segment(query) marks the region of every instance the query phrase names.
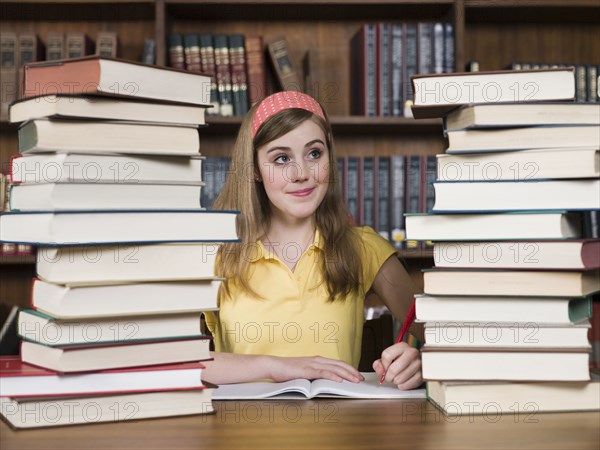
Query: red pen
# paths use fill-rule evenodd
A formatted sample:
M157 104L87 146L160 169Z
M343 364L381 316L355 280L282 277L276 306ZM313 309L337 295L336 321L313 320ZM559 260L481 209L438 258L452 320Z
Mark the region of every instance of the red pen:
M407 314L402 327L396 341L396 344L402 342L408 330L414 321L415 319L415 315L416 301L413 302ZM379 380L381 385L384 381L387 373L387 369Z

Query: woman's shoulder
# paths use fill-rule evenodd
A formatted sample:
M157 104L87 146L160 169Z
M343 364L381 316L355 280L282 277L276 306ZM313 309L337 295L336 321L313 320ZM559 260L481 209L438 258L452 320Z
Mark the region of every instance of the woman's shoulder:
M396 251L389 241L377 233L372 227L368 226L355 226L355 231L360 240L361 243L368 248L373 248L373 247L392 251Z

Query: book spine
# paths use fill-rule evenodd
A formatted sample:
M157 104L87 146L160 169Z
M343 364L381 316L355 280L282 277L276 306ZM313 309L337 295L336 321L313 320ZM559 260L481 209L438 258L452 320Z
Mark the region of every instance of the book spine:
M400 248L405 237L404 226L405 198L405 156L393 155L390 160L391 166L390 182L391 200L391 222L390 226L391 230L391 238L394 245L398 248Z
M181 70L185 69L185 61L183 40L183 36L179 33L173 33L175 32L169 34L168 39L169 66Z
M3 120L8 118L9 106L18 96L18 83L17 79L18 65L18 45L17 34L13 32L0 32L0 116Z
M265 55L264 51L263 40L261 36L246 36L245 40L248 86L248 99L250 106L266 97L267 92L266 87L265 60Z
M94 49L94 45L92 41L86 33L80 32L70 32L66 34L65 42L66 48L66 58L77 58L92 54Z
M575 67L576 99L577 102L585 102L587 97L586 76L586 70L585 66L580 64Z
M64 33L60 32L48 32L46 39L46 59L47 61L63 59L64 55L65 41L65 37Z
M118 36L116 32L105 31L101 31L97 33L96 40L96 45L95 54L103 57L118 58Z
M198 35L194 33L188 33L183 36L184 51L185 67L187 71L194 72L201 72L201 67L200 48L199 44Z
M403 76L404 82L404 93L403 97L404 109L406 112L406 104L411 105L414 98L413 86L410 78L417 73L417 25L413 23L407 23L405 27L405 75Z
M586 91L586 102L596 102L598 93L598 73L596 65L586 65L586 74L587 78L586 83L587 87Z
M444 72L449 73L454 72L455 68L455 54L454 31L454 27L452 23L444 23L443 28L444 37L443 35L444 47L443 64Z
M201 34L199 36L201 63L201 69L203 73L211 76L210 98L210 102L213 107L208 109L208 114L213 115L220 115L220 108L219 95L216 74L214 46L213 36L209 34Z
M378 70L376 58L377 48L378 48L376 26L373 24L366 24L365 39L366 53L364 58L366 67L365 97L364 100L365 109L363 114L367 116L377 116L377 74Z
M18 73L17 71L18 92L22 92L23 65L38 61L42 59L45 52L44 46L36 34L31 32L26 32L18 34Z
M390 66L390 25L386 23L378 23L376 27L377 31L377 51L376 55L377 63L377 116L391 116L391 106L390 95L391 89L390 85L391 81Z
M246 72L245 37L241 34L229 35L229 48L232 82L232 91L234 110L234 115L241 116L245 114L248 110L248 96Z
M361 177L362 181L360 190L362 194L361 202L362 204L361 225L365 225L376 229L375 218L375 191L376 187L375 180L375 157L363 157L361 160Z
M347 197L346 164L346 159L343 157L337 157L336 160L337 168L338 186L340 190L341 195L345 205L347 205Z
M390 238L390 216L391 194L390 190L391 186L390 179L390 175L391 157L381 157L377 157L377 196L376 200L377 204L377 230L382 237L389 240Z
M435 196L435 192L433 182L436 181L437 171L437 159L435 155L427 155L425 158L425 166L426 170L425 179L425 209L421 212L431 212L434 204Z
M444 35L444 24L440 23L434 23L432 31L432 56L433 62L432 66L433 72L437 74L445 72L444 59L445 48Z
M403 107L402 102L403 71L403 27L399 24L392 24L391 62L392 66L391 73L392 80L391 84L392 116L402 116Z
M267 44L267 46L269 55L278 81L280 86L283 90L303 91L303 88L300 76L298 72L298 68L289 50L289 46L287 40L283 38L279 38Z
M433 56L432 52L433 36L433 23L421 22L417 24L417 44L418 74L428 74L433 72Z
M351 115L363 115L365 106L363 93L365 88L366 76L366 67L364 58L365 54L365 26L363 25L354 35L351 39L350 44L350 74L351 96L350 100L351 106Z
M153 65L156 63L156 41L153 39L145 39L144 42L142 61L144 64Z
M233 109L233 101L231 81L231 71L229 55L229 49L227 35L216 35L214 38L214 44L215 66L218 92L219 94L219 100L220 116L232 116L234 112Z
M359 157L346 157L347 177L347 203L348 211L355 223L358 223L359 217Z

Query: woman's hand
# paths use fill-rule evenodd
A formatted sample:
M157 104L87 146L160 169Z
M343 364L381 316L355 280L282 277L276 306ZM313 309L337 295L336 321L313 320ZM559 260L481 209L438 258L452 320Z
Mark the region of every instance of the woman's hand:
M378 376L382 376L385 372L385 380L396 385L401 390L407 390L419 387L423 383L421 368L421 358L420 351L410 346L404 342L392 345L384 350L381 357L373 363L373 367Z
M280 382L298 378L311 379L326 379L338 382L345 380L356 383L364 380L364 377L356 369L345 362L318 356L308 357L283 357L269 356L269 368L270 378L274 381Z

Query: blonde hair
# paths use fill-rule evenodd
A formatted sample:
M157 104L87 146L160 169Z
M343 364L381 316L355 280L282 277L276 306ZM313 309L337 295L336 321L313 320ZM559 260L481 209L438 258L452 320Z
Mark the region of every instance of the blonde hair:
M248 112L243 121L234 146L230 171L224 186L214 204L214 209L238 210L237 229L241 243L224 243L219 250L215 274L226 279L223 285L226 293L230 292L231 283L235 283L252 296L259 298L258 294L252 290L248 281L253 253L256 249L254 244L270 226L270 203L262 183L257 181L255 177L258 172L256 150L266 144L288 133L307 120L312 120L323 130L329 152L329 182L325 196L315 213L315 223L324 241L323 255L319 262L330 301L338 299L343 301L348 294L358 292L360 287L362 270L358 249L359 241L355 229L351 223L339 188L337 164L334 149L330 123L325 114L325 121L307 110L295 108L286 109L267 119L259 128L254 139L252 137L252 124L254 113L260 102Z

